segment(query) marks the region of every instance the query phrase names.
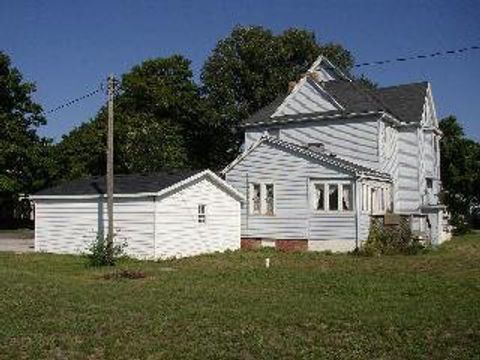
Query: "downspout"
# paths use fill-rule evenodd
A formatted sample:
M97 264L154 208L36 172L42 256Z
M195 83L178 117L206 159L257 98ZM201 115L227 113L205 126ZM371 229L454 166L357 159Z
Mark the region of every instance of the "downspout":
M249 186L249 177L247 172L246 175L246 192L245 190L246 198L246 205L245 209L246 215L246 225L245 223L246 229L246 234L249 234L249 219L250 205Z
M355 245L356 249L359 249L359 233L360 213L360 204L359 197L358 184L360 177L361 176L357 176L355 179L354 187L355 199Z

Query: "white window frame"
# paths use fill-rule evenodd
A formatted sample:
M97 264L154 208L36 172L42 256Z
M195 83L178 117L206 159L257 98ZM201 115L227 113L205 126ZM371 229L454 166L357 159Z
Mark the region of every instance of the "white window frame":
M249 215L252 216L275 216L276 212L276 184L272 181L268 181L260 182L257 181L249 183ZM273 185L273 213L267 215L267 203L266 199L267 193L267 185ZM257 184L260 188L260 208L258 212L254 210L254 188Z
M374 215L382 215L389 211L393 210L390 205L393 206L392 201L393 199L391 191L392 191L391 186L384 184L376 184L372 183L370 184L362 184L362 213L368 213Z
M354 182L351 180L332 179L328 179L322 180L314 179L310 181L310 197L311 201L310 206L311 211L316 214L350 214L355 211ZM329 191L330 185L334 185L338 186L337 210L330 210L329 195ZM324 184L324 210L316 210L317 200L316 185L318 184ZM350 210L343 210L343 185L350 185L350 195L351 199Z

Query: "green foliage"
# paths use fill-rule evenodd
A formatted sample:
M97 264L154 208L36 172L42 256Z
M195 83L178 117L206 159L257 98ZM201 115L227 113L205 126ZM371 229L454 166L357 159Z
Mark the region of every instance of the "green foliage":
M198 140L195 131L199 128L200 96L196 85L192 79L192 73L190 69L190 62L179 55L175 56L148 60L134 67L122 77L122 90L115 100L115 149L114 153L116 173L138 173L155 172L167 168L176 168L195 167L198 156L192 143ZM57 146L57 151L63 179L71 179L89 175L101 175L105 173L106 133L107 113L103 107L95 118L75 129L63 138Z
M125 253L124 251L127 244L125 240L123 243L117 243L114 241L109 250L109 245L105 237L99 234L96 239L92 241L87 250L85 256L87 260L87 264L94 267L107 266L114 266L120 258L125 257Z
M360 254L369 256L378 255L388 255L401 254L410 255L415 254L424 248L424 247L419 240L412 236L409 226L388 226L388 227L381 225L377 222L372 222L367 240L362 245L358 252Z
M201 76L203 84L203 92L211 109L213 109L213 122L217 124L220 135L224 140L220 147L211 151L220 153L219 159L223 156L222 164L227 162L236 155L242 140L242 132L239 128L240 122L275 99L279 94L286 93L290 81L299 79L320 54L324 54L330 59L341 69L348 72L353 64L353 58L349 52L339 45L335 44L322 45L318 43L313 32L300 29L289 29L278 35L274 35L270 30L259 26L253 27L235 27L230 35L219 41L204 65Z
M480 144L472 140L465 137L462 127L454 116L450 116L441 120L439 126L443 133L443 136L440 143L441 147L441 172L442 184L444 191L442 199L451 213L451 222L456 228L457 233L467 232L471 224L475 209L480 206Z
M45 119L42 114L41 106L33 101L32 97L36 89L33 83L25 82L19 70L12 66L9 57L4 53L0 51L0 202L2 206L2 213L9 212L11 217L14 209L19 207L18 198L20 194L28 194L50 184L54 176L55 162L51 152L51 142L41 138L36 133L37 128L45 123Z

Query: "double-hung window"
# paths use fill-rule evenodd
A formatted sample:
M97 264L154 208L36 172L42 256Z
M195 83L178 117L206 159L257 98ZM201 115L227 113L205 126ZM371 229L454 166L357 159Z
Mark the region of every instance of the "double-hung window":
M348 212L353 210L353 200L352 185L350 181L337 181L333 180L323 181L316 181L312 181L312 206L314 211L321 212Z
M266 215L273 216L275 213L275 188L273 183L250 183L249 190L249 213L253 215Z

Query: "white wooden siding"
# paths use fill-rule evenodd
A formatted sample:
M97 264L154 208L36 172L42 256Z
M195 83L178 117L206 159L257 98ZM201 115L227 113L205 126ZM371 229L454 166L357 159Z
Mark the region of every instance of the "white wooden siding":
M240 202L209 179L205 177L178 190L171 194L141 198L115 199L114 206L114 215L115 241L120 243L127 242L126 254L134 258L147 259L187 256L216 251L232 250L240 248ZM56 253L80 254L86 252L88 247L96 238L99 232L107 233L107 215L106 200L102 205L99 199L71 200L54 200L40 199L35 201L36 214L35 235L35 250ZM198 207L200 203L206 205L206 224L198 224Z
M244 150L245 151L249 149L252 145L260 139L263 134L265 130L259 129L247 129L245 133Z
M331 151L339 156L362 165L377 169L380 162L378 144L378 122L376 118L369 118L367 119L326 119L321 121L286 124L282 125L279 131L279 138L283 140L302 145L306 145L309 143L323 143L327 151ZM245 138L246 149L255 141L259 139L265 130L261 130L257 129L246 129Z
M307 114L312 113L324 112L338 109L337 105L332 103L332 99L330 99L325 91L317 84L312 80L304 77L296 86L296 88L291 92L271 117L275 117L289 115Z
M209 180L204 179L191 186L187 187L168 196L157 200L155 251L155 258L161 258L180 257L212 252L238 249L240 245L240 202L234 199ZM198 207L201 203L206 205L206 223L198 223Z
M398 174L396 181L395 211L402 213L414 212L418 211L420 204L419 184L420 150L418 145L417 128L401 128L398 134Z
M102 205L96 198L88 200L38 200L35 205L36 217L36 229L35 250L56 253L64 253L77 254L85 252L90 243L95 240L99 231L107 231L107 213L106 202ZM125 249L127 254L139 258L151 258L153 253L153 224L154 208L152 198L142 199L115 199L114 208L114 213L116 240L121 242L126 241L128 245Z
M308 191L310 179L353 179L351 174L346 173L336 168L324 165L320 162L298 155L268 143L263 143L226 173L226 180L239 191L247 195L247 183L258 182L275 183L276 207L274 216L256 215L247 215L247 206L242 207L242 236L281 239L308 239L312 242L337 240L349 242L349 245L355 244L355 213L321 214L314 214L309 204L309 195Z

